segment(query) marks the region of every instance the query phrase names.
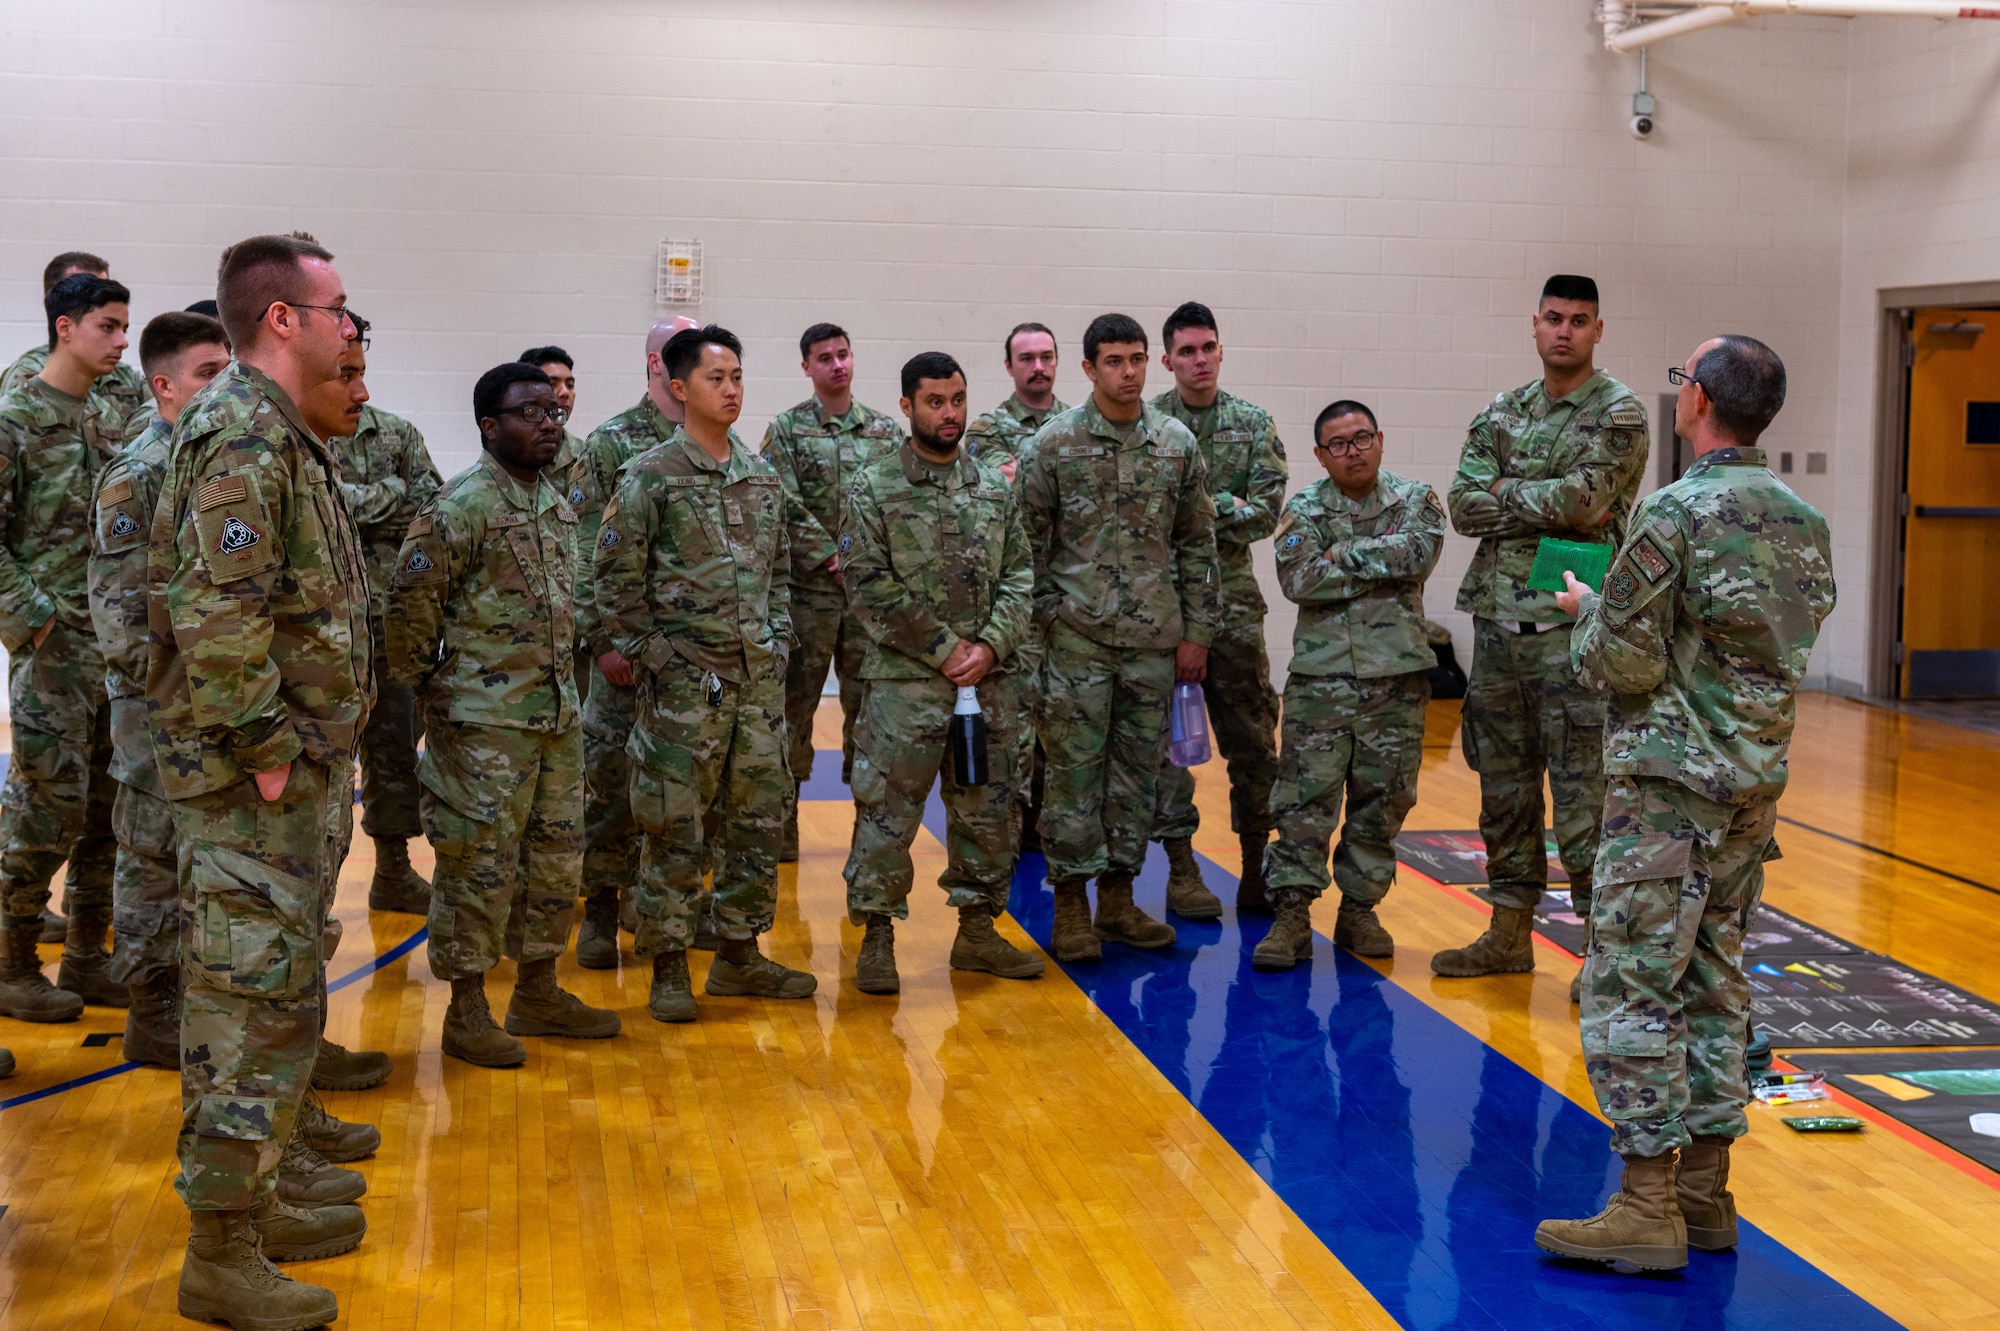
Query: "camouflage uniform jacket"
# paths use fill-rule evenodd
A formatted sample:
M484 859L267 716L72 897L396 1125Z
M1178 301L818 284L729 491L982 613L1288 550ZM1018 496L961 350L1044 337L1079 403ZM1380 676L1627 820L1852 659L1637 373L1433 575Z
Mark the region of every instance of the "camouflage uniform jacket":
M289 396L259 370L234 361L181 412L153 523L147 570L150 648L147 693L156 754L168 798L181 799L217 790L300 756L331 767L352 760L373 697L372 650L360 537L339 493L334 457L304 423Z
M1719 804L1740 805L1777 797L1785 787L1796 694L1820 626L1836 602L1826 519L1768 470L1763 449L1729 446L1700 456L1681 479L1649 495L1633 516L1634 533L1612 563L1602 596L1586 595L1571 644L1573 662L1588 685L1615 695L1605 738L1604 771L1672 780Z
M815 396L775 416L768 427L759 451L780 476L791 505L789 537L794 574L804 576L821 568L834 551L844 527L841 503L858 470L897 451L903 440L903 431L891 417L853 401L844 416L829 417Z
M1131 426L1115 427L1103 417L1093 398L1051 419L1037 435L1031 455L1015 479L1022 496L1021 514L1035 559L1035 619L1043 628L1058 617L1085 637L1111 648L1172 650L1183 640L1206 646L1214 636L1218 614L1214 511L1202 458L1192 433L1180 422L1148 406Z
M605 634L613 648L648 670L659 671L673 653L722 678L741 684L783 666L795 641L789 611L787 507L778 473L730 433L731 457L720 463L678 428L668 442L626 465L605 511L595 553L595 582Z
M121 360L112 371L94 381L89 396L100 401L106 428L123 439L133 438L151 419L153 404L151 389L141 369L135 364ZM51 348L43 343L26 351L0 376L0 394L10 391L39 375L51 353Z
M1457 595L1456 608L1477 617L1504 621L1565 622L1551 591L1529 589L1526 585L1541 536L1618 545L1622 542L1649 451L1645 411L1639 399L1621 383L1600 372L1565 397L1550 400L1540 379L1500 396L1472 422L1448 496L1453 527L1462 534L1479 535L1482 519L1503 524L1498 535L1483 535ZM1488 493L1495 480L1502 482L1497 495Z
M1047 411L1037 411L1023 404L1017 394L1013 394L997 407L974 420L966 430L965 445L972 457L998 467L1011 460L1018 464L1025 463L1033 437L1050 418L1070 409L1057 398Z
M114 779L164 799L145 714L144 695L149 655L148 607L146 593L148 546L155 506L170 452L172 427L154 412L144 430L123 447L100 477L92 518L92 539L88 562L88 598L98 646L105 660L113 750L109 770Z
M361 537L369 582L371 614L379 621L384 612L388 590L406 530L415 514L438 491L440 476L415 425L371 405L364 405L355 434L329 441L329 450L340 464L340 490Z
M35 377L0 397L0 644L12 651L20 649L52 615L87 634L93 629L87 595L87 563L91 537L91 507L100 474L122 444L117 424L106 420L99 397L74 398Z
M1186 407L1175 388L1155 397L1151 406L1188 426L1200 446L1217 512L1215 530L1219 569L1219 623L1230 627L1263 617L1267 610L1252 563L1251 545L1276 531L1288 484L1289 471L1284 449L1271 416L1265 410L1220 390L1208 408Z
M545 473L531 486L516 479L488 452L475 465L450 479L410 524L390 589L386 655L391 673L416 686L426 699L426 714L463 724L563 733L579 724L572 597L576 579L576 514Z
M619 473L626 463L670 438L678 427L663 414L649 397L644 395L636 405L604 422L589 435L569 468L568 502L578 515L579 583L575 600L576 634L594 659L612 649L597 616L590 557L598 538L603 511L615 490ZM552 468L563 465L560 453Z
M908 442L897 452L862 469L847 494L848 531L842 535L841 560L851 611L871 640L861 675L873 679L930 679L961 641L985 642L1005 670L1028 630L1034 571L1016 499L997 465L962 450L947 470L925 462Z
M1445 523L1443 506L1429 485L1381 471L1374 492L1361 502L1351 499L1328 477L1309 485L1289 499L1276 541L1279 580L1287 598L1300 605L1289 672L1295 675L1346 675L1369 680L1432 669L1437 661L1428 644L1423 614L1423 587L1441 552Z

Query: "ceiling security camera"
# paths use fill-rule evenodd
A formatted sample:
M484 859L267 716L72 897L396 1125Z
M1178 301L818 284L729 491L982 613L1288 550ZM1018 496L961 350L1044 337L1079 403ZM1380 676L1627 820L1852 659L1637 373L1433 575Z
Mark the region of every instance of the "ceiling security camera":
M1631 134L1638 139L1647 139L1652 133L1656 125L1651 115L1635 115L1630 119L1629 126Z

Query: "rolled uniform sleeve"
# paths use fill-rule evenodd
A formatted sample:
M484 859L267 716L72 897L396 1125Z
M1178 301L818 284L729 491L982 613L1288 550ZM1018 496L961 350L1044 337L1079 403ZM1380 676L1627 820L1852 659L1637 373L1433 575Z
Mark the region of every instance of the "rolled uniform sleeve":
M1176 580L1182 615L1182 640L1206 647L1212 642L1219 613L1214 503L1207 486L1206 465L1197 450L1192 450L1178 498L1173 529Z
M1688 543L1683 523L1676 522L1669 503L1642 507L1636 531L1616 556L1605 579L1603 595L1585 592L1571 641L1571 661L1578 674L1593 687L1621 695L1648 694L1665 681L1670 663L1673 630L1680 609L1682 572L1686 565Z
M1216 517L1216 539L1218 543L1246 545L1271 536L1277 528L1284 507L1289 477L1288 463L1274 422L1266 415L1258 426L1252 448L1251 466L1246 495L1230 496L1232 502L1225 511L1219 505Z
M1503 471L1488 407L1475 418L1468 430L1456 473L1447 493L1451 527L1461 535L1476 538L1523 535L1528 528L1492 491L1493 484L1502 478Z

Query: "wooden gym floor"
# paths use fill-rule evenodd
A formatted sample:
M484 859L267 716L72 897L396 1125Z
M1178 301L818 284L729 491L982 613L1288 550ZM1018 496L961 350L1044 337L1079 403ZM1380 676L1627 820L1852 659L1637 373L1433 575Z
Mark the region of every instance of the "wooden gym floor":
M605 1042L532 1041L526 1068L489 1072L440 1057L437 1034L447 994L425 967L417 917L367 913L368 841L360 839L342 877L343 945L329 1033L346 1044L390 1050L397 1070L382 1089L325 1097L336 1114L379 1125L384 1147L367 1162L369 1238L356 1253L291 1269L339 1292L345 1327L694 1327L1831 1326L2000 1326L2000 1177L1877 1117L1857 1138L1795 1137L1757 1108L1736 1169L1746 1243L1672 1278L1623 1277L1538 1260L1528 1239L1534 1217L1597 1202L1609 1171L1564 992L1576 963L1545 944L1535 974L1474 981L1435 980L1427 960L1482 927L1478 902L1405 870L1382 912L1400 947L1392 962L1362 963L1331 948L1329 899L1312 965L1288 976L1253 976L1246 957L1263 925L1182 925L1178 947L1017 984L947 970L951 917L930 883L944 859L934 832L920 833L912 921L898 933L904 993L871 999L848 982L859 933L846 923L840 874L849 826L834 755L822 754L802 812L802 861L783 872L775 953L821 978L815 1001L704 1000L698 1025L666 1028L646 1018L647 968L563 973L589 1000L621 1010L625 1033ZM1993 892L2000 837L1994 802L2000 736L1809 694L1766 900L1809 921L1987 996L2000 996ZM0 1024L21 1068L0 1090L0 1328L171 1327L186 1218L170 1184L178 1082L85 1037L122 1030L122 1015L94 1008L69 1025ZM1473 827L1478 790L1455 745L1456 705L1436 704L1413 829ZM1237 856L1220 762L1199 770L1205 871L1228 900ZM1046 935L1047 898L1030 867L1016 885L1015 941ZM1164 872L1157 853L1140 893L1157 911ZM492 991L503 1006L512 968L502 965ZM838 735L822 710L822 749Z

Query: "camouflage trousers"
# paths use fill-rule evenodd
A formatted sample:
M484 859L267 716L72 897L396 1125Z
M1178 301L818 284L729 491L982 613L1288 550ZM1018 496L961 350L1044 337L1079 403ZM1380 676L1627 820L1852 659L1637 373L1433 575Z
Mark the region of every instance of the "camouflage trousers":
M412 686L393 678L384 657L378 655L375 662L376 699L360 737L360 789L363 832L372 837L409 840L421 834L418 810L420 791L417 773L417 743L422 734ZM379 620L375 627L375 643L385 642L385 631Z
M1051 881L1088 877L1110 872L1137 873L1142 868L1152 827L1158 780L1167 747L1166 723L1174 677L1174 652L1167 650L1113 648L1096 643L1058 620L1048 632L1043 672L1043 721L1040 738L1047 756L1044 805L1039 825Z
M1213 742L1226 764L1230 787L1231 828L1240 835L1264 835L1272 829L1271 794L1279 770L1277 744L1280 698L1270 682L1270 667L1261 617L1217 634L1210 647L1204 693ZM1199 826L1193 771L1166 762L1161 769L1152 834L1154 840L1193 837Z
M1592 937L1582 976L1581 1041L1593 1090L1613 1128L1612 1149L1622 1155L1656 1156L1688 1144L1692 1135L1740 1136L1749 1129L1744 1107L1750 1101L1744 1059L1750 1008L1742 957L1745 933L1761 897L1764 861L1777 857L1775 799L1734 807L1713 802L1669 779L1643 776L1611 777L1597 862Z
M566 946L582 871L584 790L582 731L578 726L559 734L515 728L458 723L434 718L429 725L422 769L422 822L437 859L429 915L428 962L435 977L445 981L485 974L505 955L519 961L537 961L561 955Z
M1472 665L1463 710L1462 742L1468 765L1480 775L1481 801L1480 829L1487 848L1492 900L1501 907L1532 908L1547 886L1543 772L1554 802L1553 829L1579 914L1588 910L1605 794L1602 760L1605 701L1582 686L1569 661L1571 624L1543 625L1540 632L1517 634L1489 619L1476 619Z
M104 662L92 635L58 621L41 648L23 647L9 658L12 755L0 801L0 906L10 922L34 920L48 903L53 873L67 860L66 897L72 909L111 911L116 845L111 822L116 783L111 778L110 710L104 684Z
M769 930L775 911L778 849L785 807L794 790L785 760L784 679L774 671L741 684L719 679L675 654L659 671L641 673L637 722L629 740L631 810L644 836L637 905L639 920L635 950L642 959L690 945L704 874L713 869L712 911L716 932L724 938L747 939Z
M956 688L941 676L917 680L866 679L856 728L852 788L857 811L853 843L845 869L850 919L859 926L871 912L906 919L915 870L910 852L933 784L939 783L947 817L947 868L938 881L953 909L984 902L998 912L1006 905L1015 855L1014 775L1018 758L1019 689L1011 674L995 671L980 682L979 697L987 728L988 781L977 787L960 786L953 776L947 734L956 699Z
M632 815L630 800L630 762L626 750L636 722L637 688L612 685L593 662L582 712L582 757L585 780L581 893L592 900L607 898L614 902L636 890L640 861L640 830Z
M1265 868L1269 891L1299 891L1316 900L1329 885L1329 846L1337 828L1341 838L1332 852L1332 876L1344 898L1372 906L1381 901L1395 880L1396 862L1393 843L1415 801L1430 690L1427 674L1416 672L1383 678L1359 679L1351 675L1289 676L1284 693L1282 754L1270 809L1280 836L1266 851ZM1347 807L1345 825L1340 821L1344 796Z
M345 827L351 825L351 763L325 768L302 757L293 761L282 798L265 803L252 779L173 803L181 904L183 1122L179 1133L177 1190L191 1210L238 1209L254 1206L274 1189L277 1167L307 1089L323 1023L325 962L337 944L338 925L329 914Z
M795 784L802 784L810 778L814 760L814 722L830 664L836 670L842 711L843 782L851 782L854 725L861 694L860 670L867 650L867 635L847 613L844 589L827 574L816 573L803 580L795 580L791 586L790 613L798 643L789 660L785 682L785 717L790 736L788 763Z
M116 785L111 818L117 849L112 884L114 937L110 967L112 978L119 983L143 982L169 973L179 965L179 892L177 858L171 804L163 797L147 720L147 704L143 696L112 698L109 704L112 751L109 771Z

